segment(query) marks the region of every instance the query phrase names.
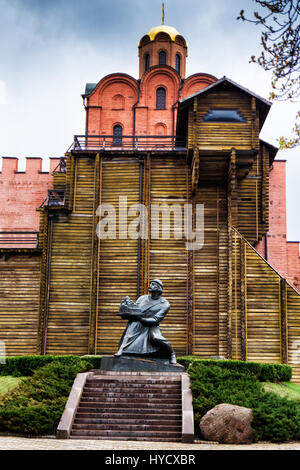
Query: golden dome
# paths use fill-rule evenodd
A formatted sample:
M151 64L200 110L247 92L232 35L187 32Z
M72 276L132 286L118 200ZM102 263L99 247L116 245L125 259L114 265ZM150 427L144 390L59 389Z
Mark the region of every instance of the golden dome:
M167 33L170 37L172 41L175 41L176 36L179 35L178 31L173 27L172 27L165 25L160 25L149 29L151 30L147 33L151 40L151 41L154 40L157 34L162 32Z
M147 35L150 39L150 41L156 40L155 39L155 37L160 33L164 33L168 34L171 40L171 41L175 42L176 36L180 36L182 37L178 31L173 27L162 24L162 25L157 26L150 29L148 33L142 38L138 45L138 47L140 47L142 39L147 37Z

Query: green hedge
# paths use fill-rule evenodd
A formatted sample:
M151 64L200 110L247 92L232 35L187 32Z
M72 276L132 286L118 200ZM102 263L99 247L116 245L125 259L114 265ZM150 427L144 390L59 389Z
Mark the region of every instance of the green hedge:
M281 442L289 440L296 440L300 439L300 403L284 398L279 397L272 393L264 391L263 386L253 373L239 371L238 369L223 368L215 363L207 363L207 361L192 361L188 370L191 381L191 388L193 396L193 403L195 418L195 429L199 434L199 423L202 416L217 405L223 403L227 403L251 408L253 413L253 419L252 426L255 440L264 440L276 442Z
M0 431L5 432L31 436L55 434L59 421L61 417L72 386L77 373L84 372L93 368L93 361L68 356L68 361L56 360L51 362L36 370L31 377L24 378L21 385L5 396L0 403Z
M19 356L7 357L5 364L0 364L0 376L5 376L9 375L16 376L32 376L34 371L54 361L59 362L62 364L67 364L74 361L79 363L83 360L88 360L91 365L91 368L100 368L100 356L87 356L81 357L73 355L64 355L60 356L44 355L46 356L38 355L32 356Z
M220 360L200 359L194 356L185 356L177 359L178 363L182 364L187 370L191 364L198 363L210 366L215 365L223 369L247 373L253 375L261 382L289 382L292 376L292 369L290 366L282 364L273 364L249 362L234 360Z

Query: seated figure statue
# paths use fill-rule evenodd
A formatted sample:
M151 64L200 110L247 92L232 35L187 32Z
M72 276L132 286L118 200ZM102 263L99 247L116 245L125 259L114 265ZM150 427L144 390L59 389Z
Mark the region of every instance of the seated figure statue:
M163 337L159 327L159 324L170 309L170 305L168 301L162 297L163 285L159 279L154 279L150 284L149 289L150 295L143 295L139 297L135 304L127 295L121 303L118 315L128 320L127 326L121 338L118 351L115 355L117 358L123 354L150 355L155 353L168 355L170 364L176 364L176 356L171 346L165 338Z

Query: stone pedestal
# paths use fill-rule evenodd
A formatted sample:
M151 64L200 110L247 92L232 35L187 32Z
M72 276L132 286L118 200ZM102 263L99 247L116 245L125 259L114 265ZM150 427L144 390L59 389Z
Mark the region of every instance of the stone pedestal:
M109 371L124 372L174 372L185 373L185 368L181 365L177 364L173 365L169 363L168 359L152 358L146 358L138 356L127 356L123 355L119 357L111 356L103 356L101 359L101 370Z

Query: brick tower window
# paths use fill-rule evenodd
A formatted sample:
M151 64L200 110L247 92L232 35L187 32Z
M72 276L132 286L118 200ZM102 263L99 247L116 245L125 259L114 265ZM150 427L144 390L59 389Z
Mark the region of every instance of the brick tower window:
M166 92L164 88L162 87L161 87L157 89L156 94L156 109L158 109L162 110L166 109Z
M147 53L145 56L145 71L147 71L150 67L150 55Z
M176 71L180 74L180 66L181 58L179 54L176 54L175 61L175 67Z
M166 65L166 52L164 51L160 51L159 54L159 65Z
M113 129L113 145L116 146L121 146L122 144L122 127L119 125L115 125Z

